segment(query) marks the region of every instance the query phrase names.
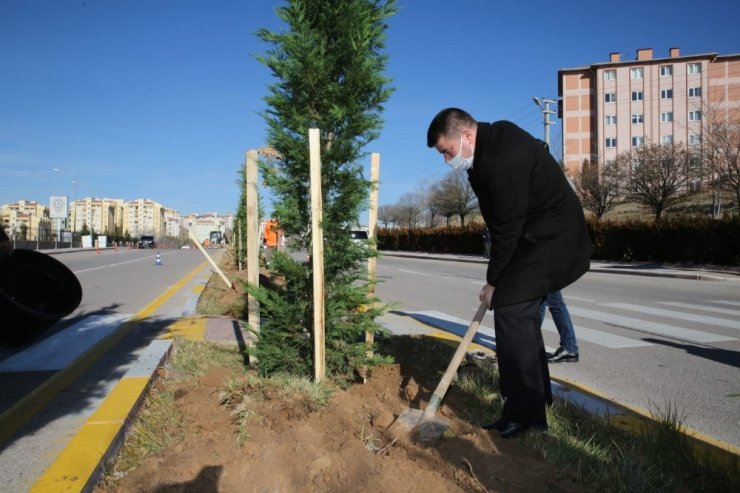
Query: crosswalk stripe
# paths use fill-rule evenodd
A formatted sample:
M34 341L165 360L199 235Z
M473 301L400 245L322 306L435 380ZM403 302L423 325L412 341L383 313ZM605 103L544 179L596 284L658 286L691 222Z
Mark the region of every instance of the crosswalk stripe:
M576 325L574 325L575 334L578 341L587 341L594 344L614 349L636 347L650 346L653 344L637 339L633 339ZM543 323L542 329L551 332L558 333L554 322L547 317Z
M614 308L648 314L705 324L734 329L740 329L740 321L735 321L713 317L699 315L682 312L626 303L607 303L600 305Z
M694 342L715 342L735 340L734 338L669 325L645 320L622 316L610 313L574 307L568 307L570 314L576 316L599 321L639 331L647 331L654 334L663 335L670 337L675 337Z
M738 317L740 317L740 310L736 310L716 307L711 306L679 302L657 302L658 304L678 307L681 308L685 308L701 310L709 312L716 313L731 315Z
M717 300L716 300L711 301L714 303L725 304L735 306L739 306L740 308L740 301Z

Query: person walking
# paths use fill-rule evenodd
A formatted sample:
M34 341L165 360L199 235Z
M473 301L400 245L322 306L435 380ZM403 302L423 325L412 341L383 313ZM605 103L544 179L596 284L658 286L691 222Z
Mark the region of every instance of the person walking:
M484 228L482 236L483 236L484 244L484 248L483 257L488 259L490 258L491 244L491 237L490 232L488 228Z
M535 138L511 122L478 123L467 111L456 108L445 108L433 118L427 132L427 146L436 149L450 167L466 170L472 188L478 199L481 212L493 240L484 286L478 295L493 311L501 394L505 397L501 418L483 428L497 430L502 438L515 437L530 429L547 429L545 408L552 400L548 366L540 325L539 309L545 296L574 282L589 269L591 246L582 209L577 197L551 155Z
M559 346L555 352L547 354L548 363L554 363L567 362L574 363L579 361L579 351L574 329L570 315L560 290L547 294L540 308L540 319L543 324L546 314L548 308L560 337Z

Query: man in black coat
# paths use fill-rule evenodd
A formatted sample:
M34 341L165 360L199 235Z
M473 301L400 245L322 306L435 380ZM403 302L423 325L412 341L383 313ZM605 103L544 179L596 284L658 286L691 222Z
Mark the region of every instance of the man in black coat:
M546 429L545 407L552 399L546 355L540 327L539 308L545 296L574 282L588 270L591 248L581 205L559 166L540 141L510 122L478 123L466 111L449 107L434 116L427 133L427 145L438 150L452 168L467 170L470 183L478 199L482 215L492 237L492 248L484 286L478 296L493 309L501 392L505 399L501 419L484 427L498 430L503 438L514 437L531 428Z

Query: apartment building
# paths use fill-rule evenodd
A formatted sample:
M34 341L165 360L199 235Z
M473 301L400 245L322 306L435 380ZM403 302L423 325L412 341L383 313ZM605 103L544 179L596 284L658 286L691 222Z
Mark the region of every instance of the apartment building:
M123 230L128 232L132 237L137 237L143 234L153 235L158 238L164 236L165 232L165 208L159 203L149 199L136 199L125 204L125 211L123 219Z
M95 198L82 198L71 203L71 214L72 226L74 232L78 232L83 230L83 226L87 225L88 229L100 234L114 235L123 231L124 206L125 202L121 199Z
M165 208L164 213L164 217L165 225L164 227L166 236L176 238L180 236L181 224L181 219L180 215L178 211L171 208Z
M583 162L604 163L633 148L648 143L681 143L692 146L701 144L707 113L729 119L738 117L737 109L740 102L740 54L721 55L714 53L681 56L679 48L670 48L667 57L655 58L652 48L637 49L635 60L622 60L620 53L611 53L609 61L578 67L561 69L558 74L558 116L563 122L562 142L564 165L570 175L579 173Z
M11 237L28 240L46 240L52 237L52 227L49 208L35 201L20 200L16 202L0 206L0 225L4 228L7 235ZM59 224L54 229L54 235L59 227Z

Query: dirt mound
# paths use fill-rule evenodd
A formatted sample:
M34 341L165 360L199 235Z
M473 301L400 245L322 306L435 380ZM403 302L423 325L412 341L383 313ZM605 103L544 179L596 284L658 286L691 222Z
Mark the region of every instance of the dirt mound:
M165 385L175 385L175 394L188 423L186 439L149 459L115 485L98 491L136 492L273 492L422 491L426 493L466 491L541 491L574 490L573 484L557 475L553 467L512 441L506 441L460 418L465 411L466 395L453 387L439 413L450 421L450 431L433 447L421 447L392 437L387 428L396 416L410 405L415 408L429 397L438 377L424 350L411 340L395 358L398 363L374 369L367 383L336 391L327 405L316 411L302 398L285 398L267 393L250 408L254 416L247 428L248 436L242 446L238 446L232 413L217 401L229 372L219 368L211 370L195 387L169 380ZM437 359L444 362L450 352L442 352Z

